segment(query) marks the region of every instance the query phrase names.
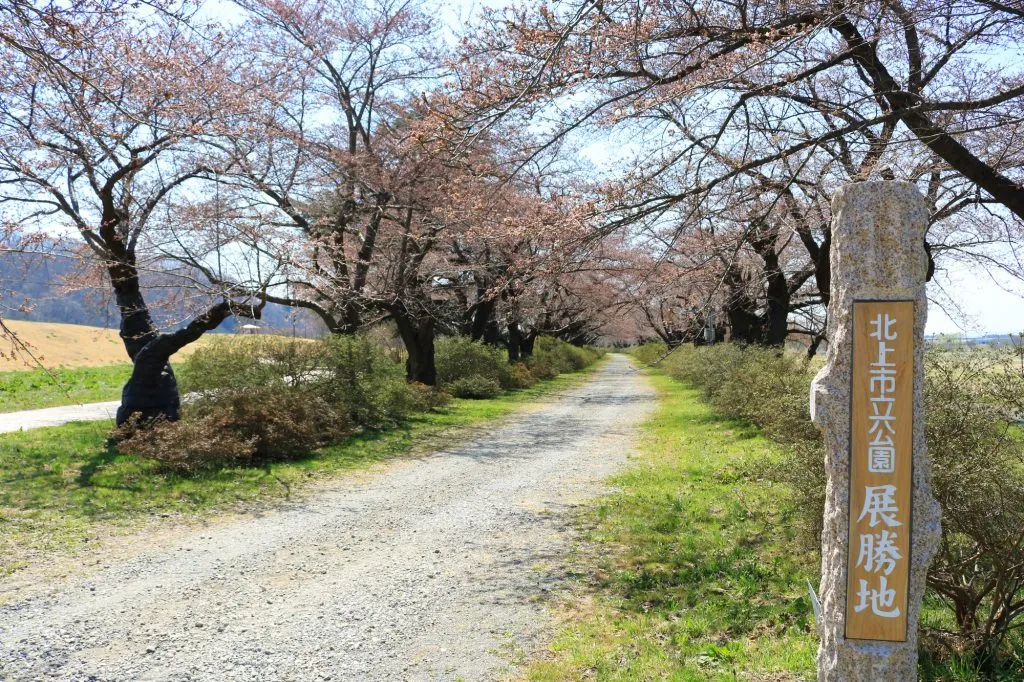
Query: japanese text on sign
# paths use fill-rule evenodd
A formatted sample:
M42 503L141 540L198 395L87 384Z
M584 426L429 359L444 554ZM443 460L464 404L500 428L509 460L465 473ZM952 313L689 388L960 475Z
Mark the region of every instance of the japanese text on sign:
M847 588L846 637L853 639L901 641L906 640L906 611L909 567L912 448L913 444L913 350L914 304L910 301L859 301L854 303L853 383L852 388L850 482L850 544Z

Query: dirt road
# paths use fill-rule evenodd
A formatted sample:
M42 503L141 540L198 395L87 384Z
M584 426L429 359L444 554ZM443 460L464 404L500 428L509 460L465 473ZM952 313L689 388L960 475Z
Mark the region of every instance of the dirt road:
M0 609L0 680L241 680L487 680L499 678L545 643L545 594L562 579L570 507L603 491L601 480L621 467L633 445L634 427L650 413L655 395L623 356L613 356L589 383L522 412L474 442L446 452L391 464L371 475L356 477L264 515L182 532L155 543L140 542L136 555L42 592L35 590Z
M0 414L0 434L51 426L57 426L74 421L93 421L113 419L120 404L120 400L112 401L55 407L21 411Z

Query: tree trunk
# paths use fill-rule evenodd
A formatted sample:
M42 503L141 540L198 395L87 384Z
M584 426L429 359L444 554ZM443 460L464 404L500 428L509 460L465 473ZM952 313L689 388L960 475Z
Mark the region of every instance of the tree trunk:
M407 352L406 372L408 381L422 383L429 386L435 386L437 382L434 339L435 338L434 319L428 316L422 319L418 319L408 313L403 307L393 309L392 314Z
M496 346L501 345L502 340L499 326L497 320L492 316L485 327L483 338L483 343L487 345Z
M358 332L362 327L362 312L359 306L355 303L350 301L343 306L342 314L337 325L337 333L350 335Z
M485 340L489 325L492 321L496 305L496 301L492 299L480 298L474 311L470 335L471 340L476 341Z
M513 322L508 325L508 360L510 364L521 361L521 351L523 340L523 336L518 323Z
M727 285L729 289L729 299L726 305L726 313L731 331L731 341L735 343L758 343L760 335L761 321L757 314L757 304L745 291L745 282L741 275L730 273ZM697 335L698 344L703 343L703 333Z
M784 273L780 268L778 254L772 253L765 256L765 272L767 280L767 306L763 328L762 341L765 345L774 346L784 345L788 334L788 318L790 310L791 296L788 283Z
M831 237L830 233L826 233L815 261L815 275L816 285L820 295L822 303L827 309L830 301L831 271L830 251L831 247Z
M825 333L819 333L814 336L807 350L807 356L808 360L814 358L823 340L825 340Z
M520 349L522 358L526 358L532 356L534 352L535 342L538 335L534 332L524 335L522 339Z
M158 347L154 345L159 336L154 327L147 307L141 293L137 277L115 284L115 297L121 315L120 336L133 363L132 374L122 390L121 403L116 414L116 425L121 426L136 414L143 420L160 418L173 421L179 419L180 397L174 373L168 361L170 354L157 353Z
M132 374L122 390L121 404L116 413L116 425L121 426L133 418L142 423L157 419L176 421L180 415L180 395L174 374L169 362L171 355L216 327L232 313L232 306L227 302L216 304L185 327L172 333L157 333L141 293L137 288L137 278L134 294L130 285L115 291L122 317L120 334L133 364ZM260 315L260 308L250 313L257 319Z

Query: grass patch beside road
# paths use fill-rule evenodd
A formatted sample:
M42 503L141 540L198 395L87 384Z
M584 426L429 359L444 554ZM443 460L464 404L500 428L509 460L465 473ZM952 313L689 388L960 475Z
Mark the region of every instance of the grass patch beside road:
M587 583L578 587L565 614L568 619L548 658L530 665L528 679L538 681L581 679L634 681L656 680L813 679L817 642L805 579L815 581L816 559L792 551L789 497L758 476L759 463L773 455L772 445L750 426L721 418L699 400L697 392L663 375L651 376L662 400L657 414L641 428L639 460L612 482L620 491L602 500L586 517L586 541L581 558Z
M97 536L98 527L122 526L130 528L158 513L191 515L226 510L243 503L278 500L297 493L309 484L345 470L359 468L388 458L441 448L469 435L466 429L508 414L528 401L580 384L598 365L576 373L562 375L528 389L507 393L492 400L457 400L440 411L415 415L398 429L360 434L299 460L275 463L260 467L226 467L185 476L164 471L158 462L123 455L108 447L105 440L112 426L110 421L74 423L0 436L0 577L55 551L74 550Z
M131 372L131 365L127 363L97 367L59 368L47 371L40 369L0 372L0 413L93 402L116 400L120 398L121 391Z

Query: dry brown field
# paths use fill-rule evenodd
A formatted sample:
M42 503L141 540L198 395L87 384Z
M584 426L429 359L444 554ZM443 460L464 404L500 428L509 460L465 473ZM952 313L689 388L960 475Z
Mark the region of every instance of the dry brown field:
M80 325L9 320L4 320L5 325L17 335L19 340L27 344L38 360L48 367L88 367L127 363L129 361L116 329L110 329ZM22 356L12 357L10 343L6 340L0 340L0 371L31 369L36 366L30 359ZM173 357L181 359L203 344L206 339L202 339L196 344L191 344Z

